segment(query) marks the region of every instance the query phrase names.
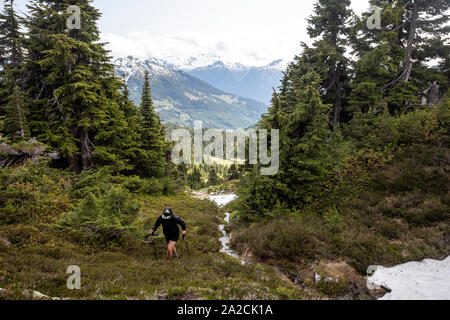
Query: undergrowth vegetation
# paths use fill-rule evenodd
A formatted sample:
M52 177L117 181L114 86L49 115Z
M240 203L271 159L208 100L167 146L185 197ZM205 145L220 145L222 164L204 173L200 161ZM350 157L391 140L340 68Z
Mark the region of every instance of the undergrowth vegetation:
M444 258L450 253L450 231L448 227L450 220L450 149L449 123L450 115L448 98L441 106L409 113L394 117L384 114L369 120L356 119L342 130L351 146L340 168L341 179L331 176L332 183L324 181L322 187L316 190L317 198L313 203L305 202L287 206L281 201L271 210L261 210L258 215L251 215L255 210L246 210L248 196L252 196L251 204L256 202L260 193L249 195L249 183L242 189L242 199L230 207L235 210L233 227L233 245L242 253L249 247L257 258L265 260L275 260L279 263L291 263L302 264L323 259L345 259L360 273L365 274L368 266L374 264L393 265L429 257ZM304 185L297 185L301 190Z
M42 164L29 164L21 168L0 170L0 289L0 299L30 299L29 290L35 290L52 297L80 299L251 299L301 299L307 297L306 293L281 278L271 266L242 266L238 261L219 252L220 247L218 226L220 222L218 208L210 202L197 200L186 194L170 192L165 196L165 188L165 181L111 175L107 170L92 171L77 175L50 168ZM187 252L186 243L180 241L177 247L182 260L165 261L166 244L162 236L156 237L155 249L158 256L155 261L153 248L142 239L166 206L171 206L176 214L182 216L188 226L188 244L191 255ZM69 290L66 285L67 267L74 264L81 268L82 290Z

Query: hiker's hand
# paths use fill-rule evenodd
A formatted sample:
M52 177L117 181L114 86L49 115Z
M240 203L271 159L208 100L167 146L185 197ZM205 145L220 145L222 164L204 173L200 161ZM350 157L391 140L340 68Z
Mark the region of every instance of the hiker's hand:
M150 230L149 233L151 235L153 235L153 230Z
M186 236L186 231L182 231L183 236Z

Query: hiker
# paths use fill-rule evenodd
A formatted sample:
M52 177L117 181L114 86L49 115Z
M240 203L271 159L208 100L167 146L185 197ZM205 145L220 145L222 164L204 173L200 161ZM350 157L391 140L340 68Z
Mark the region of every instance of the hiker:
M179 238L180 232L178 225L181 225L183 237L186 235L186 225L183 219L179 217L174 215L173 210L169 207L164 209L163 213L157 220L154 226L150 230L150 235L152 235L159 227L162 223L163 228L163 232L165 236L166 241L168 245L167 255L167 259L170 260L172 256L178 259L179 257L176 250L175 246Z

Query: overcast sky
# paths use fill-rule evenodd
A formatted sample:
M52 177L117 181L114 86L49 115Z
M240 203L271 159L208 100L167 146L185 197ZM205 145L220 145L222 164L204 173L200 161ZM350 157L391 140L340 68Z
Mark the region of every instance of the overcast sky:
M103 14L99 24L103 40L110 42L109 48L115 56L133 55L139 57L155 56L159 58L182 59L203 54L216 54L228 62L239 62L249 65L263 65L277 59L289 60L299 52L300 41L309 41L306 32L306 20L312 13L314 0L94 0L93 3ZM358 14L370 7L367 0L352 0L352 7ZM27 0L16 0L18 8L23 9Z

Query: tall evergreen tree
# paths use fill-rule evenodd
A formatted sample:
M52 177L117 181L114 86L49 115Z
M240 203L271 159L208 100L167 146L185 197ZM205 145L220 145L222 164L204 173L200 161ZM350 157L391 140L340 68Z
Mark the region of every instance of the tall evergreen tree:
M211 187L212 186L218 185L220 180L218 174L217 175L217 170L215 166L210 166L208 174L208 183Z
M145 73L140 112L141 112L142 140L144 150L147 152L147 157L141 163L144 170L143 175L148 176L160 176L164 175L164 171L166 159L166 154L165 149L167 145L165 142L164 129L159 117L154 108L151 92L149 74L147 70Z
M381 112L387 104L392 112L403 111L412 106L419 104L421 97L425 98L425 104L437 104L438 96L442 96L448 88L448 77L445 71L445 63L450 53L450 48L447 44L449 31L448 22L448 15L449 1L400 0L396 1L384 0L370 0L371 4L382 8L381 14L382 30L368 30L366 23L369 14L363 14L362 18L357 18L353 29L351 42L358 60L355 65L355 77L353 85L353 91L350 101L353 110L359 109L366 113L370 106L375 107L372 111ZM430 66L430 60L441 59L440 65L436 67Z
M22 48L23 36L20 30L20 23L21 19L14 10L14 0L4 0L4 8L3 13L0 14L0 65L4 66L6 65L13 69L19 69L20 66L23 60L23 52Z
M299 208L309 203L320 195L323 189L323 185L328 178L333 175L333 169L339 167L328 156L331 147L328 141L332 135L329 129L329 117L331 106L322 103L320 94L321 82L320 76L315 71L311 71L299 77L297 73L288 72L286 77L293 77L283 82L292 88L280 88L283 93L289 95L292 90L295 94L288 99L294 98L293 104L289 106L283 103L285 99L282 93L274 95L273 104L260 123L261 129L269 129L278 128L280 132L280 168L278 174L271 176L260 176L258 171L254 170L246 180L246 186L241 197L246 206L250 216L270 211L279 205L291 208Z
M0 14L0 63L1 67L0 74L0 79L1 83L0 90L0 114L4 119L4 126L3 130L6 135L14 139L25 139L29 134L26 117L28 110L26 102L26 98L21 88L23 75L23 51L22 46L24 37L20 31L21 23L21 19L16 13L14 7L14 0L6 0L4 3L4 9L2 14Z
M17 84L12 88L12 92L8 98L8 101L6 105L6 110L4 124L4 129L5 134L10 137L14 140L18 139L22 140L29 137L29 130L27 124L27 112L25 99L21 90Z
M348 43L348 22L353 12L349 8L350 4L350 0L318 0L314 7L314 12L308 21L308 33L311 38L317 39L312 48L308 48L304 45L305 51L302 56L303 63L307 63L312 65L322 78L321 89L325 103L334 105L332 126L336 127L340 120L344 102L344 94L346 90L346 82L348 81L347 72L349 61L345 56L346 46Z
M99 11L92 6L90 0L64 0L60 1L50 0L33 0L28 7L30 11L27 26L29 30L28 34L27 49L29 56L26 67L27 71L27 89L34 102L31 109L30 126L33 134L41 140L59 149L73 171L87 170L97 164L112 164L119 168L126 163L126 159L121 158L121 153L116 151L123 149L122 138L127 135L127 125L124 114L119 105L121 97L118 91L121 86L120 82L114 75L113 66L103 44L99 42L99 31L96 24L100 16ZM67 29L68 15L67 10L70 5L77 5L81 11L81 29Z

